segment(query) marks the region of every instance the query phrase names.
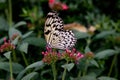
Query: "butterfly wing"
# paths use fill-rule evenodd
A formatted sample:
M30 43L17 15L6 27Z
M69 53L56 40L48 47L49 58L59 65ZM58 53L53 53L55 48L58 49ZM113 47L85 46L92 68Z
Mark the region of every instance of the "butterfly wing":
M44 32L45 38L48 44L49 43L50 43L52 39L51 36L53 36L53 34L54 34L60 30L64 29L63 28L63 22L61 18L60 18L56 12L49 12L47 16L47 18L45 23Z
M45 23L45 27L44 32L45 38L47 42L48 45L53 48L62 49L69 49L73 47L75 45L76 41L76 40L73 33L71 32L73 31L67 30L63 30L63 22L61 18L60 18L56 12L49 12L47 16L47 19Z

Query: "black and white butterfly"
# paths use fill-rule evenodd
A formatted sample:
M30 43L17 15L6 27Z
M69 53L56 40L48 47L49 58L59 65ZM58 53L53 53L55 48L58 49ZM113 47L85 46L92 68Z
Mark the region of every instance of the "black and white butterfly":
M63 29L64 25L63 24L63 20L58 16L57 12L53 11L54 12L49 12L47 16L46 22L45 23L44 32L45 38L49 47L54 48L66 50L64 49L70 49L75 45L76 41L76 39L72 31L70 30L65 30Z

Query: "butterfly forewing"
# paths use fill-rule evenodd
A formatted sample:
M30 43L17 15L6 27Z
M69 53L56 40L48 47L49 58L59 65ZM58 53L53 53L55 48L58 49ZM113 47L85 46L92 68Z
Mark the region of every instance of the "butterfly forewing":
M46 22L45 23L44 32L45 38L47 42L47 43L51 48L64 49L69 49L73 47L75 45L76 41L76 40L73 33L71 32L73 31L67 30L63 30L63 21L58 15L56 12L49 12L47 16Z

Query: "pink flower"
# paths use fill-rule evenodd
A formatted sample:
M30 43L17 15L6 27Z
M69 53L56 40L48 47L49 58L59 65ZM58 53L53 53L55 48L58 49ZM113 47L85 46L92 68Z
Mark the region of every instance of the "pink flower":
M55 0L49 0L50 5L51 4L55 2Z
M55 0L49 0L49 7L53 10L67 10L68 8L68 6L64 3L59 2Z
M43 52L42 53L44 57L42 60L44 60L42 61L48 64L50 64L54 63L59 60L61 56L59 52L58 54L57 52L52 50L51 48L47 47L46 46L46 50L47 51Z
M46 51L41 53L44 55L42 56L44 56L42 60L44 60L42 61L48 64L51 64L57 62L59 60L64 59L69 62L73 62L77 63L80 59L84 57L84 55L77 51L75 51L77 50L73 48L72 50L65 49L67 50L62 53L57 52L54 50L51 49L53 48L46 47Z
M67 50L62 54L62 58L68 61L74 62L78 62L80 59L84 57L84 55L77 51L75 51L77 50L73 48L72 50L65 49Z
M67 5L63 3L62 5L62 9L65 10L69 9L68 8L68 6Z
M0 52L10 51L11 50L15 49L15 45L10 42L10 41L9 39L7 43L6 38L4 38L4 44L0 46Z

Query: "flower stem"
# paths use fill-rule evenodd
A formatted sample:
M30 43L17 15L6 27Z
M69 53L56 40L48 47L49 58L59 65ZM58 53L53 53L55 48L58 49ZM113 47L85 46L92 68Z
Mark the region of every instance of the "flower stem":
M117 58L117 54L116 54L113 59L111 64L110 69L108 74L109 78L112 72L112 70Z
M12 66L12 62L11 55L9 59L10 69L10 80L13 80L13 73Z
M81 71L79 70L78 74L78 78L81 77Z
M62 77L62 80L66 80L65 79L67 69L65 67L64 70ZM65 64L68 64L68 60L67 63Z
M28 66L29 65L27 60L23 52L21 52L22 56L23 56L23 60L24 60L26 66Z
M85 76L87 72L88 66L88 64L89 62L87 58L85 65L84 71L83 72L83 76Z
M65 80L66 72L66 70L68 69L64 68L63 77L62 75L62 80Z
M16 62L17 62L17 60L15 50L13 50L13 61Z
M55 63L54 63L51 65L53 74L54 80L56 80L57 73Z
M9 25L11 28L12 24L12 4L11 0L8 0L9 8Z

